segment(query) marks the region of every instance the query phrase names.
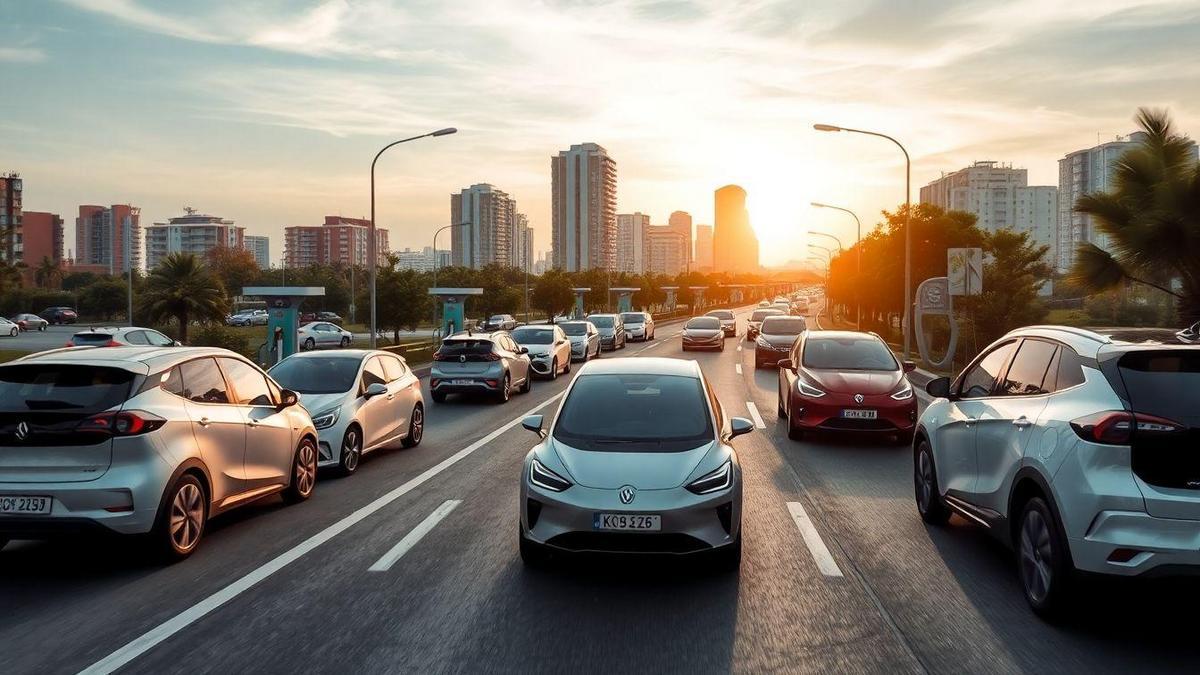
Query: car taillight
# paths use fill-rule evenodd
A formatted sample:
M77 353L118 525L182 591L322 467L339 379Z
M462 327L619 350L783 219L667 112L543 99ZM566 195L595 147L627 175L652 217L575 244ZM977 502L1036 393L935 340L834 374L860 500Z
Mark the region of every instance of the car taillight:
M501 357L497 354L493 353L489 353L484 356L484 360L491 361L500 361Z
M1082 439L1096 443L1122 445L1129 444L1135 432L1142 433L1170 433L1180 431L1183 427L1174 421L1146 414L1127 411L1104 411L1072 420L1071 427Z
M91 431L108 432L115 436L132 436L147 433L163 426L166 420L153 414L142 411L135 410L113 413L105 413L93 416L80 423L79 431Z
M452 360L449 355L445 354L438 350L433 355L433 361L447 361Z

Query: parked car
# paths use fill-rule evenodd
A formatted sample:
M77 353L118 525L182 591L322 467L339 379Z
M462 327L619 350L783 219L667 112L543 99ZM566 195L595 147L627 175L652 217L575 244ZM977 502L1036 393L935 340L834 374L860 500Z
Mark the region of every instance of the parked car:
M580 320L578 321L565 321L557 324L571 342L571 355L574 360L588 361L592 356L599 357L601 353L600 337L598 329L590 321Z
M264 326L268 324L269 316L268 311L263 309L249 310L234 314L226 318L226 324L232 326Z
M1017 571L1029 604L1039 615L1052 616L1065 607L1078 571L1127 577L1200 570L1200 463L1195 452L1200 445L1200 348L1189 345L1140 343L1076 328L1037 326L1014 330L984 349L952 383L948 378L933 379L925 388L934 399L921 415L914 447L914 480L918 513L928 524L943 525L953 511L1017 549Z
M517 322L513 316L509 314L500 314L491 316L480 324L480 330L485 331L510 331L517 328Z
M764 319L769 316L778 315L786 315L787 313L779 309L767 307L754 310L747 322L747 339L752 341L757 338L759 329Z
M1200 320L1188 327L1175 333L1177 339L1181 342L1188 344L1195 344L1200 343Z
M313 322L302 325L298 330L297 342L301 350L340 348L348 348L353 340L353 334L332 323L324 322Z
M431 398L438 403L444 402L449 394L486 394L501 403L508 401L515 386L522 394L531 391L533 370L527 349L518 345L507 331L488 333L459 332L446 339L434 354L430 377Z
M343 318L335 312L327 311L319 311L316 316L316 320L328 322L340 325L344 322Z
M775 365L781 360L789 357L792 348L799 336L807 330L807 324L805 318L801 316L775 315L765 317L755 339L755 369L761 368L767 365Z
M180 343L156 330L140 327L109 327L107 328L93 328L73 334L66 344L67 347L91 346L98 347L139 346L171 347L180 346Z
M519 552L526 565L541 565L552 555L594 551L709 555L723 568L736 569L740 563L742 543L742 480L739 460L730 443L734 437L753 431L751 421L727 416L696 361L660 358L625 358L586 363L567 391L564 401L549 425L541 414L525 417L523 426L538 435L541 442L526 455L520 481L519 518Z
M0 366L0 500L0 549L10 539L43 538L93 530L145 536L168 559L179 560L194 553L212 516L278 492L288 503L308 499L314 490L317 460L316 431L295 393L281 388L251 362L228 350L198 347L163 350L151 346L120 349L58 350L27 356Z
M571 344L560 327L549 325L527 325L512 331L511 336L519 346L524 347L530 359L531 367L536 374L554 380L561 373L569 373L571 368Z
M592 314L586 319L595 325L600 334L601 349L611 350L624 349L628 340L624 325L620 314Z
M625 312L620 315L626 331L627 338L631 340L639 340L644 341L653 340L655 336L655 323L651 314L647 312Z
M687 351L691 349L709 349L724 350L725 334L719 318L709 316L691 318L685 325L681 334L682 350Z
M806 432L863 433L892 435L905 445L912 442L918 405L906 374L916 368L913 362L898 362L884 341L874 334L849 331L813 331L803 333L793 346L789 357L778 362L778 413L786 422L788 437L799 441Z
M424 426L423 400L420 381L401 357L382 350L348 350L332 353L308 352L293 354L267 371L280 385L298 393L301 405L309 412L318 435L318 467L336 467L341 475L350 475L356 471L363 455L378 449L399 445L405 448L415 447L422 441Z
M298 320L301 325L311 323L317 321L317 316L316 312L307 311L309 312L301 312L299 315Z
M45 331L50 322L34 314L26 313L22 313L14 316L11 320L16 323L21 331L27 331L32 330Z
M0 335L13 337L17 337L21 330L19 326L15 323L6 318L0 317Z
M719 309L707 312L706 316L716 317L720 320L722 329L726 336L736 336L737 326L735 314L731 310L725 309Z
M75 310L71 308L62 306L50 307L43 310L38 315L47 321L51 324L59 325L76 323L77 319L77 314Z

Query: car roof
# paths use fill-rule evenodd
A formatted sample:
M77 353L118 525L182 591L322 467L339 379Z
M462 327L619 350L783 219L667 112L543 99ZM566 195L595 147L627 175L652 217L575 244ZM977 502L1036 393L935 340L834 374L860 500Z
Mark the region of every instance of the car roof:
M91 347L85 346L56 349L33 354L8 362L14 364L61 364L103 367L116 367L142 374L147 374L195 358L205 356L224 356L247 360L242 356L226 349L210 347L173 347L139 346Z
M1174 330L1158 328L1081 328L1066 326L1039 325L1014 329L1000 339L1016 337L1041 337L1055 340L1068 345L1082 356L1095 358L1101 351L1128 351L1140 348L1171 348L1196 349L1198 346L1182 343L1176 336Z
M464 331L456 332L445 339L448 340L463 340L467 339L488 340L493 340L497 335L507 333L507 331Z
M623 357L621 358L607 358L586 363L580 370L580 376L600 374L629 374L674 375L700 378L701 371L697 361L662 357Z
M882 341L880 337L874 333L862 331L840 330L822 330L818 331L811 331L806 334L808 340L823 339L834 339L867 338Z

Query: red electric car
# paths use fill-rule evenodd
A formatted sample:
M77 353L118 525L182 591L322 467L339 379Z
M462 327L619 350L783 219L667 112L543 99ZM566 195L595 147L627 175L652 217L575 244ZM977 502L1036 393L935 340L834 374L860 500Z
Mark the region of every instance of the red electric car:
M848 331L811 331L802 334L793 346L788 358L779 361L779 416L787 419L789 439L798 440L807 432L815 431L871 433L893 435L901 443L911 443L917 415L917 402L906 374L916 367L912 362L899 363L883 340L874 334Z

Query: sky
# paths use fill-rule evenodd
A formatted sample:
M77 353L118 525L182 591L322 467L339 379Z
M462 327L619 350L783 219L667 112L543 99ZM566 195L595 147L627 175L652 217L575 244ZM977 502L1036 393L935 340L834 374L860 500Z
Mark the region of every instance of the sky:
M912 155L912 200L922 184L981 159L1028 168L1030 184L1057 184L1057 160L1065 154L1132 131L1137 106L1167 107L1183 133L1200 134L1200 59L1195 59L1200 4L1192 0L1049 2L1042 0L844 0L840 1L714 0L431 0L256 0L193 2L166 0L0 0L0 171L18 170L25 180L25 210L58 212L67 222L67 248L74 248L73 224L79 203L141 205L143 226L181 214L185 205L234 220L252 234L270 235L272 259L280 259L284 226L320 224L324 215L365 216L369 213L369 167L376 150L393 140L453 125L459 133L393 147L377 166L377 219L395 249L429 245L434 229L449 222L449 195L473 183L490 182L512 195L535 229L535 249L550 248L550 157L573 144L592 141L605 147L618 165L618 212L645 212L659 225L675 210L689 211L697 223L712 223L714 189L733 182L747 189L750 215L767 266L808 257L809 230L833 233L848 244L855 236L850 216L808 206L814 200L853 209L868 229L904 200L904 164L899 149L881 138L812 130L817 122L878 131L898 138Z

